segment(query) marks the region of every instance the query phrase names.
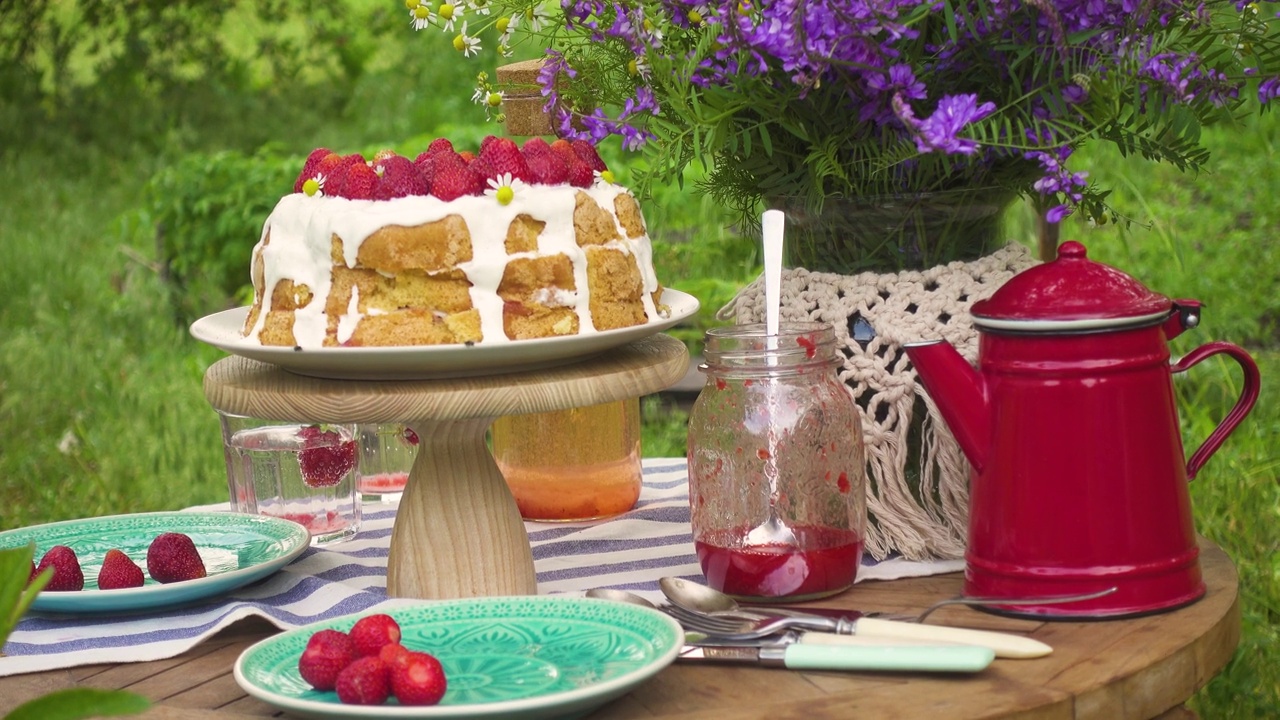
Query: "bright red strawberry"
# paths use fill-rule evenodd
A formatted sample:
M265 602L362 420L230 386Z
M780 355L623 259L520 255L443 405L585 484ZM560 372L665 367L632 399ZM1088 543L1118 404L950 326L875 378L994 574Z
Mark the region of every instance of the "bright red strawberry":
M526 140L522 147L522 151L525 155L527 160L530 154L543 153L541 152L550 151L550 145L541 137L534 136Z
M402 434L407 443L414 446L419 445L420 439L416 432L411 428L405 427Z
M353 644L347 634L337 630L327 629L318 631L312 635L299 659L298 667L301 677L317 690L326 691L334 689L340 672L356 659Z
M37 569L39 573L49 568L53 568L53 576L44 587L44 591L78 591L84 588L84 579L83 572L75 552L67 546L58 545L49 549L42 558Z
M358 154L349 154L341 157L337 162L333 164L329 173L325 174L325 183L323 189L324 195L332 197L344 197L346 180L351 168L366 165L364 158ZM320 170L322 174L327 161L322 161Z
M480 154L483 154L489 145L494 141L500 139L496 136L492 135L487 135L480 141L479 148Z
M368 705L379 705L385 702L390 695L390 685L387 666L377 655L357 658L338 673L335 686L339 700L345 704Z
M526 182L530 182L530 171L527 163L518 146L510 139L490 136L488 144L482 147L480 154L471 166L472 170L487 180L509 174L514 178Z
M394 156L384 159L380 165L381 171L379 180L375 190L375 199L384 200L415 195L423 196L429 194L429 184L414 163L401 156Z
M100 590L109 590L142 587L145 582L144 574L141 568L127 555L119 549L112 549L107 552L97 577L97 585Z
M419 652L409 652L405 655L397 658L389 673L392 692L401 705L421 706L437 704L443 697L447 689L447 681L443 668L437 658L427 653Z
M304 448L298 452L300 470L305 483L312 487L326 487L335 485L342 481L355 466L356 462L357 449L355 440L344 440L336 430L323 430L315 425L301 428L298 435L304 439Z
M443 138L435 138L429 145L426 153L433 155L441 153L454 153L454 147L449 139Z
M595 172L603 172L608 169L606 165L600 157L594 146L589 142L585 140L575 140L571 142L571 146L578 158L584 162Z
M568 162L568 181L570 185L578 187L589 187L594 181L595 175L591 168L584 162L580 160Z
M294 185L293 189L295 193L299 193L303 191L303 184L306 180L314 178L317 174L317 170L323 160L327 157L335 154L327 148L317 148L311 152L305 160L303 168Z
M397 622L387 614L375 614L364 617L357 621L349 632L356 653L359 657L378 655L381 649L386 645L399 643L401 636L401 630Z
M569 167L562 156L548 148L544 151L527 154L527 161L530 173L530 182L537 184L550 185L560 185L568 182L569 176Z
M434 159L434 176L431 182L431 194L445 201L451 201L463 196L483 194L485 186L484 180L470 170L459 156L441 154Z
M568 162L573 161L577 156L576 152L574 151L570 142L564 139L557 139L549 145L551 149L559 154Z
M155 580L161 583L181 582L206 577L206 569L192 539L183 533L167 532L159 535L151 541L147 554L147 572Z
M340 195L349 199L360 200L369 200L374 199L379 177L372 167L364 163L357 163L350 166L345 177Z
M387 666L390 672L394 672L397 667L403 662L407 660L410 654L409 650L399 643L391 643L383 646L379 652L378 656Z

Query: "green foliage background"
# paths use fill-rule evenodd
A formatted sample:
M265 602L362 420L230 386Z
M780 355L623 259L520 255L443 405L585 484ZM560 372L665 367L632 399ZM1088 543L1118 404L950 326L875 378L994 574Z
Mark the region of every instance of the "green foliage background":
M185 321L239 302L232 296L266 212L309 149L322 145L345 151L392 147L412 151L436 135L475 140L494 129L469 102L473 77L439 34L412 34L398 0L330 0L305 4L244 0L215 7L196 2L0 2L0 298L0 530L73 517L169 509L226 499L218 422L201 393L202 373L223 354L190 338ZM1236 659L1193 703L1205 718L1270 718L1280 704L1279 565L1280 408L1274 382L1280 371L1280 249L1277 245L1280 121L1270 117L1206 133L1213 172L1194 176L1098 149L1082 153L1079 165L1116 188L1111 202L1150 228L1091 227L1074 220L1063 227L1063 237L1085 240L1092 256L1120 267L1172 297L1196 297L1207 304L1203 326L1174 341L1177 354L1213 338L1249 346L1263 367L1264 389L1257 409L1205 468L1192 487L1198 530L1227 549L1241 570L1244 635ZM759 270L754 240L733 230L722 206L695 190L696 173L684 187L658 187L644 203L660 278L702 300L701 325ZM1177 381L1186 443L1197 446L1235 400L1240 376L1228 363L1208 361ZM646 456L682 456L685 418L680 411L647 402L644 444ZM614 147L605 156L622 175L639 167ZM1018 209L1012 235L1032 244L1031 221ZM697 325L679 331L692 344L701 334Z

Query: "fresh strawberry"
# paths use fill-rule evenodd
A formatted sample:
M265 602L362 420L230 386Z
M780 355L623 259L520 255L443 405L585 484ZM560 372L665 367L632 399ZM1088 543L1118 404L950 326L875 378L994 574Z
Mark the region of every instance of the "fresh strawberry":
M364 163L356 163L349 167L342 186L340 196L356 200L369 200L374 199L379 177L372 167Z
M411 428L405 427L402 434L407 443L415 446L419 444L420 440L416 432Z
M429 191L429 185L414 163L399 155L384 159L380 164L381 171L379 180L375 189L375 199L385 200L413 195L427 195Z
M327 158L321 164L319 171L325 175L324 194L331 197L344 197L344 188L347 176L351 168L366 164L362 156L358 154L351 154L340 157L336 162L332 162ZM324 172L326 165L330 168L328 173Z
M570 162L577 158L577 155L569 141L564 139L558 139L551 144L550 148L564 158L566 162Z
M311 152L305 160L303 168L294 185L293 192L298 193L303 191L303 184L306 180L314 178L317 174L317 170L322 161L327 157L335 154L327 148L317 148Z
M447 690L447 680L442 666L438 659L428 653L418 652L409 652L398 658L389 671L391 690L400 704L413 706L434 705L441 700Z
M357 658L340 671L336 680L335 687L339 700L345 704L368 705L379 705L385 702L391 693L387 667L377 655Z
M334 690L340 672L356 659L353 645L349 636L341 631L328 629L318 631L310 637L298 663L299 674L315 689L323 691Z
M397 667L403 662L407 660L410 654L409 650L399 643L389 643L381 648L378 655L381 660L387 665L389 671L394 672Z
M531 154L538 154L543 152L550 151L550 145L541 137L534 136L526 140L522 147L522 151L525 155L527 160Z
M571 142L571 146L578 158L585 162L594 172L605 172L608 168L598 154L594 146L589 142L585 140L575 140Z
M38 574L38 570L35 564L34 559L31 562L31 568L28 580L28 587Z
M398 644L401 637L401 629L393 618L385 614L374 614L362 618L356 622L349 632L357 657L377 656L383 647L390 644Z
M206 569L192 539L183 533L167 532L159 535L151 541L147 554L147 571L153 579L161 583L171 583L192 580L206 577Z
M309 487L326 487L338 484L355 467L357 451L356 442L352 440L343 441L342 436L335 430L324 430L315 425L302 428L299 432L304 441L304 448L298 452L299 464L303 480Z
M58 545L51 548L43 556L37 569L39 573L49 568L53 568L53 576L44 587L44 591L78 591L84 588L84 579L83 572L75 552L67 546Z
M100 590L109 590L142 587L145 582L144 574L141 568L127 555L119 549L112 549L107 552L97 577L97 585Z
M590 187L594 181L595 175L591 168L584 162L580 160L568 162L568 181L570 185L578 187Z
M513 178L526 182L530 182L530 171L527 163L518 146L510 139L490 136L488 144L482 147L480 154L472 164L471 169L485 179L496 178L509 173Z
M486 135L481 141L479 145L479 150L480 154L484 154L488 146L495 141L499 139L497 136L491 135Z
M434 181L435 173L435 157L429 153L422 153L415 159L414 164L419 174L430 189Z
M451 154L455 152L452 143L447 138L435 138L429 145L426 153L433 155L441 153L447 153Z
M466 195L482 195L486 184L479 176L471 172L457 154L449 155L441 154L434 159L434 176L431 182L431 194L442 200L450 201Z
M526 154L531 183L549 185L560 185L568 182L569 176L569 167L562 156L548 149L540 153Z

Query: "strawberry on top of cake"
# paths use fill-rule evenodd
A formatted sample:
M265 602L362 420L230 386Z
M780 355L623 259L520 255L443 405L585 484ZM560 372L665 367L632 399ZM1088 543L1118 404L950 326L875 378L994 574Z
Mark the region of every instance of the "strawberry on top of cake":
M321 148L310 153L290 195L283 197L267 219L252 256L253 301L242 333L260 344L309 348L336 346L388 346L495 343L597 332L659 321L668 311L658 303L663 291L653 270L651 247L639 206L631 192L618 184L590 142L532 138L520 146L510 139L488 136L476 152L456 151L449 139L436 139L415 160L384 150L371 159Z

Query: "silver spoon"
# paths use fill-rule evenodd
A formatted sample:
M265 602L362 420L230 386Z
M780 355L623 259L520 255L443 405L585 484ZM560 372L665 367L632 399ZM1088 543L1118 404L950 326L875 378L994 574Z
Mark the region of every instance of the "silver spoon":
M731 597L712 588L682 578L664 577L659 580L659 585L664 595L674 604L689 611L707 614L717 614L741 613L751 610L742 606ZM947 605L960 604L973 606L996 605L1046 605L1076 602L1099 598L1114 592L1118 589L1113 587L1091 593L1031 598L998 598L956 597L936 602L914 617L906 618L911 622L920 623L936 610ZM795 614L803 614L803 610L798 608ZM788 612L778 612L774 614L794 614Z
M591 598L609 600L617 602L622 602L658 610L658 606L641 596L624 590L611 588L594 588L586 591L585 596Z
M766 347L771 351L776 350L780 319L782 253L785 218L784 212L777 210L766 210L762 218L763 253L766 306ZM796 538L792 530L778 517L777 506L779 500L777 454L774 432L769 432L769 459L765 462L764 471L770 492L768 515L764 522L750 530L744 539L747 546L765 545L795 546ZM766 390L769 396L770 416L777 417L776 400L772 383L767 383ZM774 355L770 354L768 360L775 360Z

